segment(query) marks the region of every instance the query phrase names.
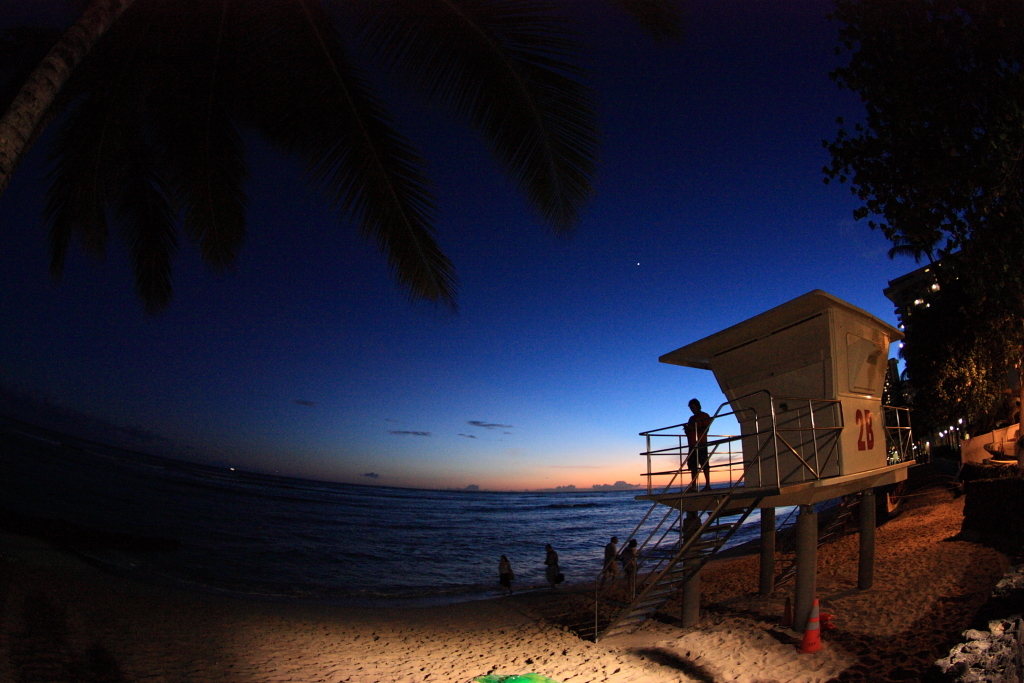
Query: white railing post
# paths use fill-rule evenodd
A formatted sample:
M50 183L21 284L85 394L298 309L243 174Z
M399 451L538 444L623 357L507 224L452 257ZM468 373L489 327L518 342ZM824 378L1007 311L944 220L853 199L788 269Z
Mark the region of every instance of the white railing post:
M653 479L651 463L651 437L650 433L646 433L646 442L647 470L648 474L647 479L647 483L648 495L651 495L653 491L652 482Z

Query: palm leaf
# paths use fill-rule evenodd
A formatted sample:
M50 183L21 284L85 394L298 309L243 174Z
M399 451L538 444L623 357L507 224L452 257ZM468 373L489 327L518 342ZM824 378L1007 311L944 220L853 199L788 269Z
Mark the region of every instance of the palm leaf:
M51 157L55 165L48 194L46 213L50 224L51 248L51 271L57 276L61 273L70 240L76 234L81 237L86 250L98 256L102 255L108 236L106 209L108 204L116 211L122 239L126 244L135 274L135 287L149 313L165 308L171 297L171 260L176 249L174 213L163 189L163 181L153 154L141 131L142 125L131 106L112 106L112 101L124 102L117 93L98 91L80 104L69 118L57 139Z
M385 254L395 276L411 295L454 306L456 285L452 267L434 239L432 194L423 171L423 160L396 128L385 109L350 60L332 20L319 6L297 1L303 12L291 12L270 4L253 3L247 6L247 16L240 17L239 39L259 43L241 48L243 54L257 56L248 66L246 85L236 96L239 112L273 143L305 160L311 177L343 218L358 220L362 235L373 242ZM275 97L253 99L253 93L273 92Z
M108 237L108 230L105 209L107 159L103 152L105 117L91 98L80 104L63 124L50 149L49 158L53 168L48 175L49 184L43 218L49 227L50 247L50 272L55 277L60 279L72 237L79 236L86 251L97 257L102 256Z
M171 263L177 244L174 212L165 189L166 182L160 157L153 148L151 137L151 115L146 96L153 91L148 80L145 28L152 25L151 17L145 17L141 3L104 37L67 84L64 95L76 102L50 154L54 164L47 206L51 236L51 269L59 275L71 236L79 234L87 251L101 256L108 238L107 217L108 206L117 218L120 236L126 245L135 275L135 287L149 313L165 308L171 297Z
M119 233L126 245L135 274L135 289L143 300L148 314L165 309L170 300L172 291L172 260L177 248L175 215L165 189L162 176L158 172L151 151L139 134L133 140L139 146L125 159L134 162L124 167L126 181L117 189L113 201L119 221Z
M361 16L361 38L373 56L419 88L429 99L480 131L490 145L493 154L544 219L559 233L570 230L591 195L597 158L598 134L592 92L582 83L581 48L564 19L554 14L547 3L525 0L490 2L482 0L383 0L367 4Z
M219 272L233 266L246 235L246 194L244 185L248 177L244 144L230 114L234 80L238 78L237 53L232 50L229 2L200 2L184 13L177 6L159 16L161 41L152 51L152 62L147 68L151 81L159 86L148 89L148 110L161 112L153 135L176 206L181 213L186 234L197 243L204 261Z

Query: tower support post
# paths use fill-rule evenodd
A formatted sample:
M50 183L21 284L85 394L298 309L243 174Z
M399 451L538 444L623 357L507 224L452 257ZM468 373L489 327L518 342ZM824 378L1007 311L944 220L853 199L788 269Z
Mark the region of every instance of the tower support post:
M797 548L796 574L794 592L794 630L803 631L811 612L812 605L816 592L818 524L818 516L812 505L801 505L796 524Z
M699 570L685 582L681 588L681 607L680 622L683 627L692 627L698 625L700 618L701 578ZM682 526L684 533L684 539L695 533L700 524L700 520L695 512L686 512L686 522ZM700 557L694 552L691 557L686 557L682 560L688 567L700 562Z
M774 590L774 578L776 542L776 520L775 507L760 509L760 562L759 591L761 596L770 596Z
M869 488L862 492L860 507L858 580L858 589L863 590L869 590L873 585L875 546L876 514L876 504L874 490Z

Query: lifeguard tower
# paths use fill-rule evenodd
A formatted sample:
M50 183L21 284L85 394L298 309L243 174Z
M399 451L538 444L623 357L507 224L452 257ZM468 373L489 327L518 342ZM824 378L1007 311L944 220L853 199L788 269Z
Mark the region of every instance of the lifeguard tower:
M686 463L691 450L681 424L645 432L648 492L636 498L653 502L651 510L630 537L638 539L640 584L610 617L600 615L615 602L599 588L595 608L595 638L631 631L674 595L682 593L684 624L696 623L699 603L699 572L755 509L761 511L761 593L770 595L775 585L775 511L776 507L800 506L796 526L797 546L794 624L806 624L815 593L818 528L814 504L859 493L862 502L859 586L866 590L872 582L875 516L873 488L903 481L913 460L909 420L905 410L880 405L890 343L903 338L901 331L858 308L818 289L731 327L659 357L660 362L711 370L728 400L715 411L707 439L714 487L700 491ZM731 415L740 426L739 435L714 435L715 425Z

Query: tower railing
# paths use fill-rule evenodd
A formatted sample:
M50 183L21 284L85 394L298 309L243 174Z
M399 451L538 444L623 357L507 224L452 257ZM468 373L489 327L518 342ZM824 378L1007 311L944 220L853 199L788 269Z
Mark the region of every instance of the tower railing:
M887 456L887 464L891 465L909 461L915 458L909 408L896 406L882 406Z
M757 482L773 481L778 484L788 477L796 476L802 481L814 480L825 476L826 465L838 459L839 434L843 428L841 401L836 400L814 399L773 396L769 391L758 391L721 404L711 419L711 423L733 416L742 426L740 435L708 435L706 444L713 488L732 488L753 464ZM640 433L646 440L647 449L640 455L646 458L647 494L670 493L677 487L680 492L696 491L701 471L693 478L688 463L692 450L685 433L685 423ZM780 463L783 455L793 458L798 473L780 471ZM732 409L732 404L748 406L737 410Z

